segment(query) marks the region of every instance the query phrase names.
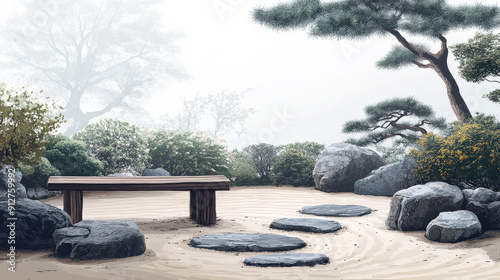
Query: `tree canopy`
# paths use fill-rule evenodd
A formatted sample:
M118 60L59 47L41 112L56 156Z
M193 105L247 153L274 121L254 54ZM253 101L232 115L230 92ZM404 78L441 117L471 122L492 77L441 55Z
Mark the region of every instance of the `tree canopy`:
M378 62L379 67L394 69L405 65L412 64L422 68L434 69L445 83L450 103L459 121L473 117L460 93L459 87L448 68L447 61L448 54L447 39L442 35L451 30L473 27L488 29L494 28L500 24L498 17L499 11L498 7L479 4L453 6L448 4L443 0L347 0L332 2L323 2L319 0L296 0L289 3L283 3L270 8L258 8L254 10L253 16L256 21L268 27L279 30L285 30L301 28L308 28L309 34L315 37L326 37L342 39L362 39L374 35L382 35L389 34L395 37L400 45L393 48L385 58ZM422 35L437 39L441 42L441 49L434 54L421 44L409 42L399 31L403 31L416 35Z
M364 137L356 139L350 137L346 142L361 146L365 146L371 144L377 144L387 139L396 137L398 143L405 146L412 145L419 139L428 132L424 125L439 129L445 129L447 125L444 118L436 118L431 107L424 104L411 97L405 98L396 98L385 100L374 105L365 107L366 119L360 120L349 121L344 124L342 133L367 133ZM408 122L407 118L413 118L414 120Z
M478 83L485 81L497 83L500 83L500 81L490 79L500 77L500 34L486 33L488 34L475 33L477 34L466 43L457 44L451 47L452 52L460 64L459 67L459 73L466 81ZM496 103L500 103L500 88L485 95L488 99Z

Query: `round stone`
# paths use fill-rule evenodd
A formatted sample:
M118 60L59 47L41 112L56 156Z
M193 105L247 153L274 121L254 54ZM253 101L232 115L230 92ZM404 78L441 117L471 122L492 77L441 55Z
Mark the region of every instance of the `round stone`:
M303 266L313 266L317 264L325 264L329 263L329 258L325 255L321 254L303 253L290 253L286 254L282 254L262 255L249 257L245 259L244 263L245 265L265 267L271 266L274 267L280 267Z
M189 244L194 247L225 251L251 252L252 251L256 252L263 251L280 251L291 250L301 248L306 246L305 242L299 238L276 234L264 233L215 233L213 234L209 234L196 237L191 240Z
M322 216L326 216L347 217L353 217L365 215L371 213L372 209L365 206L357 205L348 205L328 204L323 205L309 206L303 207L300 211L301 213Z
M306 218L281 218L273 221L270 226L272 228L291 231L298 231L320 233L329 233L337 231L343 227L338 222L331 220L324 219Z

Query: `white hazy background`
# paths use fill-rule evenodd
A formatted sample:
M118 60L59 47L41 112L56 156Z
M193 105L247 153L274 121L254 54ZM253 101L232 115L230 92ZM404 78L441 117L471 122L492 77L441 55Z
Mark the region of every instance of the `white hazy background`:
M182 95L192 99L198 92L201 97L212 93L250 90L246 95L244 105L258 110L247 121L248 133L242 135L230 134L224 137L229 148L242 148L248 145L263 142L277 145L295 142L312 141L328 145L355 136L341 133L342 126L346 121L365 118L363 108L389 98L412 96L433 108L438 117L444 117L450 122L456 120L447 97L444 83L433 70L411 66L397 70L383 70L375 67L375 62L385 56L397 41L393 36L373 37L358 41L308 37L306 30L276 31L260 25L252 20L252 10L257 7L270 7L286 1L278 0L206 0L202 1L166 0L160 7L164 16L164 22L166 30L182 32L185 36L177 43L182 52L176 58L190 76L188 80L179 81L171 79L144 101L152 116L158 117L166 113L172 116L180 111ZM500 105L489 101L481 96L496 88L492 83L475 84L466 82L458 75L458 65L451 52L448 61L450 68L473 115L477 112L492 114L500 119ZM468 29L445 34L449 46L465 42L480 30ZM5 19L18 8L16 1L0 1L0 24L5 24ZM427 42L434 52L438 50L441 42L420 37L412 37L405 33L406 38ZM454 5L480 3L496 6L497 0L470 1L455 0L447 2ZM105 118L121 117L112 113L105 114Z

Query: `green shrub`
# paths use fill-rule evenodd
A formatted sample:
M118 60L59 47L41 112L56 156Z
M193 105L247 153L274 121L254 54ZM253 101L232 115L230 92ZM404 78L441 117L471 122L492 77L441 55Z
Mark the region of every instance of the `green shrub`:
M294 148L288 148L279 155L273 168L275 175L275 184L278 185L307 186L314 186L314 180L312 175L315 164L315 160L311 156L306 154L299 150Z
M46 139L52 143L46 147L46 151L44 154L52 166L53 166L59 170L63 176L102 176L102 171L104 167L102 162L88 155L86 145L83 141L76 141L61 135L56 136L50 136Z
M168 170L172 176L178 176L214 175L215 174L223 175L230 177L228 165L228 151L224 146L216 142L212 137L200 132L195 133L187 131L180 132L176 131L160 130L151 135L148 139L149 154L151 158L151 165L155 167L160 167Z
M87 125L84 130L73 135L72 139L82 141L86 143L87 154L99 160L103 163L103 175L130 171L135 175L141 174L149 162L150 158L148 154L147 143L144 129L126 122L112 119L106 119L96 123Z
M282 145L279 150L295 149L302 152L305 155L310 157L315 160L317 159L321 152L325 147L325 145L314 142L297 142L292 144Z
M243 150L252 160L256 169L257 175L256 184L262 185L266 185L273 184L274 180L274 176L272 168L276 161L279 148L273 145L264 143L259 144L251 145L247 147Z
M245 153L234 150L231 155L230 168L232 180L233 184L239 186L250 186L256 184L257 175L255 167L253 162L251 158Z
M49 162L49 160L42 156L39 164L33 167L28 165L20 164L20 170L23 174L22 181L23 185L27 188L35 188L39 187L46 188L47 186L48 180L50 176L62 176L61 172Z
M410 155L416 158L418 163L417 172L417 177L421 183L432 181L442 181L459 186L464 187L461 183L467 184L469 188L485 187L496 191L500 191L500 124L491 116L477 115L476 117L463 122L456 122L452 123L448 132L444 137L431 133L427 135L420 141L418 150L412 150Z
M18 168L19 164L30 165L36 165L40 163L41 152L48 143L43 140L44 136L57 129L64 121L64 117L60 114L54 117L52 114L53 110L63 109L53 101L49 103L39 100L33 92L29 92L24 88L9 88L4 84L0 84L0 163L14 166Z

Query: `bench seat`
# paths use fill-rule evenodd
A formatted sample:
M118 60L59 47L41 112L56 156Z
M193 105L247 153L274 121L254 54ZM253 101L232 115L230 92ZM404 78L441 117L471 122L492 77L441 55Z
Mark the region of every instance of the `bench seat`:
M82 220L83 204L83 191L190 191L190 218L195 220L197 224L206 225L216 224L216 214L215 191L230 190L230 181L224 175L210 175L208 176L133 176L129 177L93 176L51 176L48 181L48 190L55 190L64 191L64 204L63 208L70 216L75 224Z

